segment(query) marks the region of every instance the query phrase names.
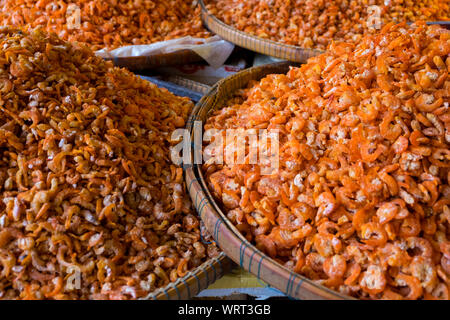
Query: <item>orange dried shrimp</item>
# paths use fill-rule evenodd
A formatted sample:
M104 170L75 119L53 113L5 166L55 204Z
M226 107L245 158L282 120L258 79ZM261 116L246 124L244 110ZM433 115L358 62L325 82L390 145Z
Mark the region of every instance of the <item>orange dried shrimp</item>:
M359 44L332 44L327 53L313 58L299 68L293 68L285 75L270 75L241 92L208 120L204 129L225 129L234 128L279 130L279 171L269 175L260 174L266 164L233 164L225 157L225 164L205 163L203 169L210 188L227 213L228 217L247 238L283 265L317 282L347 295L365 299L448 299L450 281L450 169L450 77L450 32L437 26L427 27L423 21L410 27L405 24L387 24L378 35L366 35ZM226 141L224 150L232 150L231 141Z
M305 48L325 49L332 40L343 41L359 41L364 33L375 30L382 24L390 22L413 22L419 20L436 21L450 19L450 9L448 0L427 0L423 1L407 0L317 0L313 1L305 0L206 0L208 10L227 24L235 27L240 30L259 37Z
M188 99L177 97L98 57L87 47L68 43L37 29L31 33L2 26L0 35L0 299L134 299L144 297L150 292L175 280L217 253L215 245L205 246L201 240L199 223L186 192L181 168L174 166L168 157L170 145L169 136L172 130L183 126L193 104Z
M122 0L32 0L0 0L0 25L19 27L42 28L49 32L54 32L63 39L71 42L75 41L87 43L94 51L105 48L112 49L123 46L130 45L147 44L188 36L204 38L211 36L203 27L200 16L200 8L195 0L136 0L132 1Z

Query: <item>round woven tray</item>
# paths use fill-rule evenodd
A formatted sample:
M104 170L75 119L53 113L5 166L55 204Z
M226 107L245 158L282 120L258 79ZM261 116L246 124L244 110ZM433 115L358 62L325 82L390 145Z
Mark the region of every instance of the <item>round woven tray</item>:
M212 32L220 36L224 39L236 45L247 49L253 51L274 57L294 62L305 63L309 58L323 53L323 50L313 49L307 49L297 46L289 45L261 38L241 31L231 26L224 23L208 11L205 4L206 0L198 0L202 8L202 19L205 26ZM448 29L450 28L450 21L432 21L427 24L437 24Z
M208 11L203 0L198 1L202 8L202 19L205 26L212 32L218 35L224 39L234 44L247 49L253 51L274 57L294 62L304 63L311 57L321 54L324 51L313 49L307 49L260 38L241 31L233 27L226 24L210 13Z
M286 268L272 259L249 242L242 235L228 219L209 191L201 170L201 165L185 165L185 171L187 187L194 205L209 232L214 238L220 247L228 256L242 267L270 285L282 291L289 297L297 299L351 299L316 283ZM251 68L218 82L202 99L195 107L188 122L188 128L192 134L194 121L200 121L204 123L213 110L220 109L225 101L237 90L244 87L252 80L259 80L266 75L276 73L286 73L289 69L289 63L284 62Z

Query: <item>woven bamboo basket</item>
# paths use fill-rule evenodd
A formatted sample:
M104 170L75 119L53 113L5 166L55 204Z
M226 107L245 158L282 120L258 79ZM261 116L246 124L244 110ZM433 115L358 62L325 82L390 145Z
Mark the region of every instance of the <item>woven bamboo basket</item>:
M124 67L132 71L139 71L148 69L152 69L160 67L187 64L195 62L204 61L201 57L193 51L188 49L185 49L169 53L151 55L147 56L125 57L117 57L112 59L108 58L107 60L113 61L114 65L120 67Z
M205 5L205 0L200 0L199 2L202 8L202 19L205 26L212 32L218 35L224 39L238 46L263 54L289 61L304 63L310 58L323 53L323 51L314 49L307 49L296 46L281 43L265 39L248 34L226 24L210 13L208 11Z
M289 297L297 299L350 299L350 297L342 295L316 283L286 268L259 250L242 235L228 219L209 191L201 170L201 165L185 165L185 173L187 186L193 203L210 234L212 235L220 247L229 257L243 268L270 285L282 291ZM286 73L289 69L289 63L283 62L248 69L236 74L217 83L202 99L195 107L188 122L188 128L192 134L195 121L205 121L212 112L223 107L222 103L232 96L235 91L246 86L250 80L259 80L266 75L276 73ZM194 145L192 145L191 154L194 154Z
M202 19L205 26L212 32L220 36L224 39L238 46L263 54L289 61L304 63L310 58L324 52L322 50L314 49L307 49L297 46L289 45L261 38L241 31L231 26L224 23L208 11L205 4L206 0L198 0L202 8ZM427 24L437 24L448 29L450 28L450 21L432 21Z

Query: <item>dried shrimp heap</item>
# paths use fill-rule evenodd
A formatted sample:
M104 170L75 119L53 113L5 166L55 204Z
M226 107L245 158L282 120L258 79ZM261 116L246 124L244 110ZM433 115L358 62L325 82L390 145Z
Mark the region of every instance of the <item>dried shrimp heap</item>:
M445 20L450 20L450 8L448 0L427 0L423 1L409 0L310 0L205 0L209 11L227 24L235 27L240 30L266 39L307 48L326 49L332 40L345 41L359 41L364 33L372 31L377 32L378 25L393 22L412 22L420 20L434 21Z
M76 41L88 43L93 51L105 48L112 49L123 46L130 45L147 44L188 36L204 38L211 36L203 27L200 16L201 11L196 0L137 0L133 1L123 0L63 0L59 1L45 0L0 0L0 25L20 27L42 28L49 32L54 32L63 39L71 42Z
M234 128L279 130L279 171L270 175L262 175L262 164L205 163L203 168L209 186L231 220L249 241L288 268L343 294L365 299L449 299L450 271L450 114L449 110L450 86L450 32L437 26L427 27L423 21L410 27L405 24L387 24L378 35L366 35L359 44L332 44L327 53L313 58L299 68L293 68L285 75L270 75L242 91L208 119L204 129L227 129ZM232 150L227 140L224 150Z
M2 26L0 33L0 208L0 299L133 299L143 297L155 289L175 280L217 253L215 245L205 246L201 240L199 223L186 192L181 168L174 166L169 158L170 134L175 128L183 127L193 104L188 99L177 97L97 57L88 47L65 42L38 29L30 33Z

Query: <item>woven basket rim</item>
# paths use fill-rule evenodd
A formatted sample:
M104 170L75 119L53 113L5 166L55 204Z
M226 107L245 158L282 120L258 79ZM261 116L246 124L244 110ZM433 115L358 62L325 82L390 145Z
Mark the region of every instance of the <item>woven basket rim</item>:
M210 13L206 7L204 0L199 0L199 3L202 9L202 13L207 16L223 29L232 31L237 34L238 34L242 37L246 37L254 41L258 41L264 43L266 43L275 48L287 49L292 50L298 50L311 53L316 55L326 52L323 50L312 48L303 48L299 46L291 45L276 41L262 38L240 30L232 26L227 24L214 15ZM251 48L246 48L254 51L256 51Z
M309 52L310 54L317 55L327 51L315 48L303 48L299 46L286 44L269 39L265 39L240 30L239 30L233 26L227 24L214 15L210 13L206 7L205 2L207 0L198 0L202 10L202 20L204 15L205 15L221 28L225 30L231 31L237 34L242 38L245 37L249 39L254 42L260 42L268 45L278 50L285 50L300 51ZM429 24L435 24L440 25L444 28L450 28L450 20L435 20L431 21L425 21ZM253 48L250 44L247 49L254 51L261 52ZM286 59L282 53L281 55L273 55L276 57ZM209 27L207 23L203 21L206 26ZM296 61L299 62L304 62L302 61ZM227 40L231 42L233 41Z
M236 240L246 245L246 248L255 254L260 254L269 266L289 276L289 281L294 277L300 278L303 283L316 290L327 294L327 297L334 299L354 299L353 297L347 296L318 284L304 276L290 270L273 259L258 249L252 243L248 242L245 238L234 225L226 216L223 211L213 197L204 178L203 173L201 169L201 165L194 164L186 170L192 173L199 184L201 189L199 192L202 199L206 199L202 207L210 206L217 219L220 219L226 227L226 231ZM292 63L286 62L281 62L250 68L222 80L212 87L208 94L206 94L202 100L197 103L191 115L190 123L197 119L198 112L208 103L208 99L213 98L214 103L211 103L209 112L214 109L217 102L216 96L219 94L220 89L223 84L245 74L250 73L272 67L277 68L287 67L292 65ZM221 243L216 238L217 234L217 230L207 230L212 234L221 249L227 252L227 248L222 248ZM277 288L276 284L271 283L270 279L261 279ZM236 257L230 256L231 259L242 266L242 263L238 261ZM192 135L192 125L187 127ZM191 184L195 181L187 182ZM249 272L254 273L251 269ZM244 266L244 269L249 269Z
M224 275L229 267L230 262L229 259L224 252L221 252L217 257L211 258L202 263L201 265L190 271L184 276L179 278L175 281L170 283L163 287L157 289L150 293L145 297L138 300L185 300L180 298L184 295L189 299L196 295L220 278ZM207 279L206 283L202 284L199 277L205 277L202 275L212 271L214 274L214 280ZM217 271L216 266L221 269ZM194 281L195 285L189 283ZM188 292L186 296L186 291Z

